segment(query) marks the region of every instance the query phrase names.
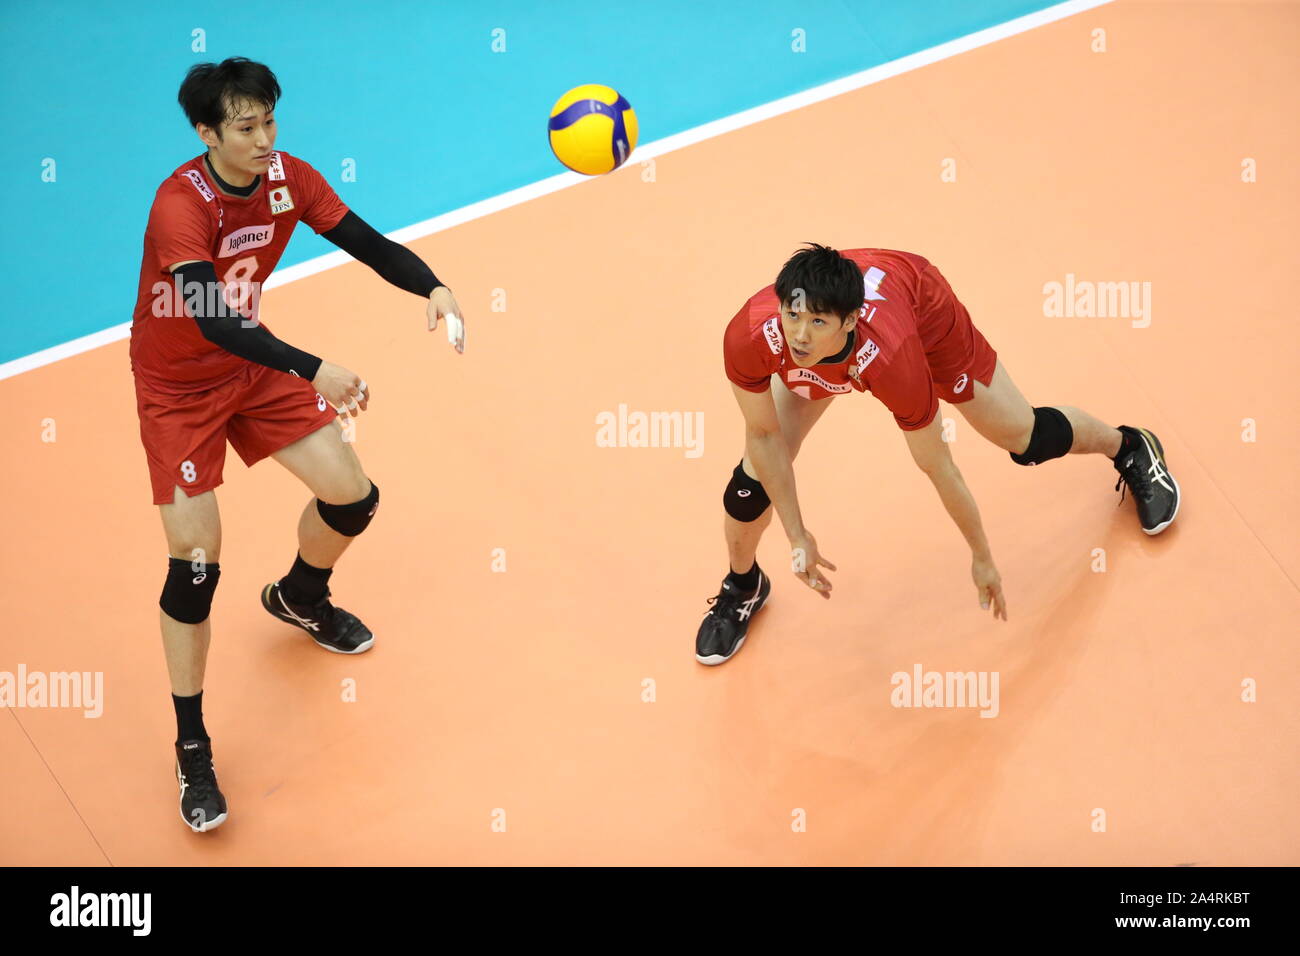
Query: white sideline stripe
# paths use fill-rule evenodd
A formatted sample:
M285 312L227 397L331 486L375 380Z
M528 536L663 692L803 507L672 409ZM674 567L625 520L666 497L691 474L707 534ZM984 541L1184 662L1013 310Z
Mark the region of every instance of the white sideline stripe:
M638 147L624 171L635 164L848 92L850 92L1114 1L1110 0L1070 0L791 95L774 100ZM404 243L431 235L591 179L574 172L564 172L385 234L394 241ZM130 321L0 364L0 380L130 337ZM268 290L352 261L341 249L276 271L261 287Z

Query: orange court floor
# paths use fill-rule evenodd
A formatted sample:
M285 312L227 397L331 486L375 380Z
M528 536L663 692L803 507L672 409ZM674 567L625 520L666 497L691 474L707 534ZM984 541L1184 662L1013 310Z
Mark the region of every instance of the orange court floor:
M1297 625L1300 554L1297 513L1295 277L1297 5L1117 3L660 156L517 206L411 243L455 289L468 321L464 356L425 329L423 306L354 262L269 291L263 313L278 336L360 373L373 388L355 446L385 505L335 569L333 597L375 630L375 649L355 658L327 653L259 607L259 589L289 570L307 489L269 459L248 470L230 449L218 501L224 530L204 707L230 820L202 836L178 821L172 715L157 618L167 550L144 464L125 340L1 381L7 480L0 671L102 672L102 715L37 706L0 712L0 863L64 865L475 864L1300 864ZM829 602L782 572L740 655L714 669L693 660L695 628L726 569L720 494L742 450L741 420L721 366L723 325L802 241L915 250L939 266L1032 404L1068 404L1158 433L1184 496L1176 524L1148 539L1101 456L1020 468L974 433L952 406L954 455L977 501L1010 604L1005 624L978 608L965 545L883 406L867 395L841 397L811 434L795 466L805 521L838 570ZM599 446L597 415L627 410L703 413L702 450ZM893 706L891 676L915 670L998 675L998 710ZM1151 283L1149 318L1044 316L1045 284L1070 281ZM787 563L779 523L759 549L766 569ZM1093 28L1107 29L1107 52L1089 49Z

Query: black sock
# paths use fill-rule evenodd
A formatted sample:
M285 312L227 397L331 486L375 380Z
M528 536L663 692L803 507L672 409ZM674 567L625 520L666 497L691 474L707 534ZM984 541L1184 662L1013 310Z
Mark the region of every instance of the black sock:
M734 586L744 591L753 591L758 587L759 579L759 568L755 560L750 570L742 574L731 569L726 579Z
M195 739L210 742L202 717L202 690L198 694L188 697L178 697L173 693L172 697L177 720L178 732L177 743Z
M325 595L332 569L323 569L314 567L306 563L298 553L290 572L279 582L287 599L293 603L313 605L320 601Z
M1112 460L1117 464L1125 454L1133 449L1135 442L1130 432L1121 429L1122 440L1120 449Z

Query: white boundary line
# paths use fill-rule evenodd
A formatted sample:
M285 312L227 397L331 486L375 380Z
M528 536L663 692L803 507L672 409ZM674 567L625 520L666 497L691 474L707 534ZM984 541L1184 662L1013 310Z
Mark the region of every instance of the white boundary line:
M1113 2L1113 0L1070 0L859 72L693 128L636 148L632 160L639 162L841 95L1056 21ZM386 234L391 239L403 244L581 183L591 178L568 171L503 193ZM130 336L131 322L127 322L0 364L0 380L124 339ZM340 250L274 272L261 288L269 289L316 274L351 261L351 257Z

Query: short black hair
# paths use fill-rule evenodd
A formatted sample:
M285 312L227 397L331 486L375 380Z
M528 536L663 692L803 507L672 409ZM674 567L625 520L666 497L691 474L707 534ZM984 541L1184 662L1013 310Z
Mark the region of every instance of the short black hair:
M267 66L242 57L230 57L219 63L201 63L190 68L180 87L178 101L193 128L201 123L215 130L220 140L223 120L235 118L234 109L245 103L260 104L269 112L274 109L281 95L281 89L275 76Z
M795 253L783 266L776 280L775 291L782 306L792 302L796 291L802 289L804 310L813 313L830 313L845 319L861 307L865 299L862 272L855 262L841 255L836 249L814 243L807 243L806 247Z

